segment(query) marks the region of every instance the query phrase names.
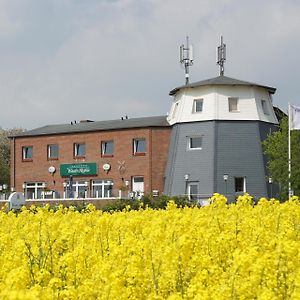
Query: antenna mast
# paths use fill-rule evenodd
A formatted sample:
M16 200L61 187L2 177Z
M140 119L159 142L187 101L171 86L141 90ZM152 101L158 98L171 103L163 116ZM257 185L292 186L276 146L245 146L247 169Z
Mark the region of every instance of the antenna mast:
M185 71L186 85L189 84L189 67L193 65L193 50L192 45L189 45L189 38L187 35L186 40L186 45L185 47L183 43L180 47L180 62L183 66L184 64Z
M223 36L221 36L221 44L217 49L217 63L220 67L220 76L223 76L224 74L224 64L226 60L226 44L223 43Z

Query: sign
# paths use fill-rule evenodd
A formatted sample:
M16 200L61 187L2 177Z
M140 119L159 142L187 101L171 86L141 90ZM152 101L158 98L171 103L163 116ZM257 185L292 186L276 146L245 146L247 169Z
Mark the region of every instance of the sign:
M25 199L23 193L17 192L15 192L11 194L8 199L9 203L9 208L12 209L19 209L23 206L25 205Z
M77 163L73 164L61 164L60 167L60 175L63 176L78 176L93 175L97 175L97 164L95 163Z

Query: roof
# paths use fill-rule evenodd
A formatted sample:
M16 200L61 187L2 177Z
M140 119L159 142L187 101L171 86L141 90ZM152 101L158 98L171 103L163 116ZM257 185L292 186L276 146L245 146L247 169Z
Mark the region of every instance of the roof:
M221 75L217 77L189 84L178 87L170 91L169 95L173 95L177 93L180 89L185 88L192 88L200 86L215 85L229 85L233 86L237 85L244 86L254 86L261 87L267 89L271 94L275 94L276 88L271 87L262 85L255 83L240 80Z
M38 136L49 135L63 134L76 133L98 131L112 130L123 129L140 128L149 127L168 127L170 126L167 121L166 116L152 116L154 117L130 118L124 118L115 120L99 121L92 122L88 121L70 124L65 124L49 125L31 130L23 132L19 134L15 135L15 137Z

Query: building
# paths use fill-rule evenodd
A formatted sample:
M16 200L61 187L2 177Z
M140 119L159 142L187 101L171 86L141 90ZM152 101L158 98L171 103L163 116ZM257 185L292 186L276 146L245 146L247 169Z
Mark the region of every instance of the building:
M124 118L119 120L95 122L87 121L62 125L51 125L24 132L12 138L11 143L11 185L15 191L24 192L27 199L56 198L97 198L106 199L118 197L138 196L144 193L162 193L164 186L164 175L167 158L171 128L164 115L156 117L136 118L132 119Z
M187 46L180 46L180 60L185 66L186 84L172 90L170 94L173 98L169 116L152 117L96 122L86 121L65 125L52 125L25 132L12 138L11 187L17 191L24 191L26 198L92 198L137 197L145 193L176 195L186 195L195 200L206 199L216 192L226 195L232 201L239 195L247 192L255 197L272 196L272 182L269 178L266 167L267 161L263 153L262 142L268 134L277 129L278 121L273 106L272 97L276 89L272 87L236 79L224 76L225 46L221 38L221 45L218 49L218 63L220 67L220 76L190 84L188 70L193 63L187 38Z
M166 172L165 193L170 194L188 194L198 198L206 198L216 191L223 194L233 201L237 195L247 192L257 198L270 195L270 189L266 167L266 158L263 154L261 142L266 138L268 134L277 128L278 121L273 108L272 97L276 90L275 88L235 79L220 75L218 77L185 85L174 89L169 93L174 97L168 121L172 127L172 132Z

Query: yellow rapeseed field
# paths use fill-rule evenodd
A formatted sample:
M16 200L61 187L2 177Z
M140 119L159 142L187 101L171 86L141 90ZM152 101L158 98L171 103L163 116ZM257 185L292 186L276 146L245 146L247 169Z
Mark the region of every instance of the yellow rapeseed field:
M122 212L104 213L89 205L83 212L61 207L54 211L47 206L43 208L32 207L17 213L0 211L0 299L174 299L300 299L300 201L296 196L283 204L276 200L262 199L254 206L249 195L240 196L236 204L226 204L226 200L223 196L216 194L212 197L212 204L205 207L179 208L171 201L166 210L156 210L148 209L131 212L129 208Z

